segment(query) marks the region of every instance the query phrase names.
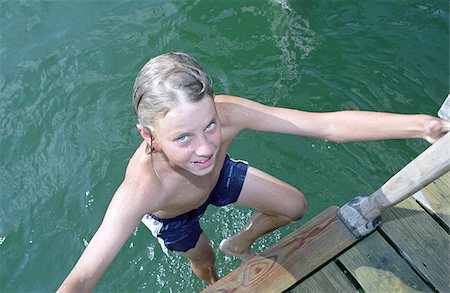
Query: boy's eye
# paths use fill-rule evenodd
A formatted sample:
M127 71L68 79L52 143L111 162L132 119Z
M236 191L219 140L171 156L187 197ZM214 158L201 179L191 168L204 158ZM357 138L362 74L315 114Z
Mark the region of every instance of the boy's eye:
M209 130L214 128L216 124L214 121L209 124L208 125L206 128L206 130Z
M188 136L186 135L185 135L178 137L177 140L179 143L184 143L188 141Z

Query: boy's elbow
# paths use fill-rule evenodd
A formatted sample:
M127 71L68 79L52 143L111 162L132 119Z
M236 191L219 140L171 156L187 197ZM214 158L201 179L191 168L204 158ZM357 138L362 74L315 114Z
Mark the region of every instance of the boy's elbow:
M318 134L317 138L328 141L336 143L344 143L349 141L349 140L342 136L332 134L328 133L323 133L319 135Z
M354 133L354 131L350 130L345 130L345 131L340 129L334 125L327 125L322 131L318 137L322 139L336 143L343 143L353 141L355 140Z
M330 123L324 123L324 125L314 134L311 136L320 139L337 143L340 143L347 142L347 139Z

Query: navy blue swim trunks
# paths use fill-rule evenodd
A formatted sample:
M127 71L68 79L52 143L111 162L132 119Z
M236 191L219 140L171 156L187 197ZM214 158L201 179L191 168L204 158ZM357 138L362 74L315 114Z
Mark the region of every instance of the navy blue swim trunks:
M196 209L190 211L170 219L161 219L151 214L147 214L142 218L142 222L147 226L152 233L158 240L165 254L168 254L168 250L185 252L196 246L196 244L202 232L199 221L210 204L216 206L224 206L236 202L242 189L248 167L248 162L231 159L227 153L217 182L205 203Z

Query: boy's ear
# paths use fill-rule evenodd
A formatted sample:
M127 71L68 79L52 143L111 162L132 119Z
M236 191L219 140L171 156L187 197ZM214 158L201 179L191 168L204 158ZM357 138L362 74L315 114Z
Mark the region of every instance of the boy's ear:
M153 137L150 130L146 127L143 126L139 124L136 125L136 126L139 132L145 141L151 142L153 139Z
M136 125L136 126L143 139L149 144L152 149L153 150L154 150L158 149L158 145L155 141L154 137L151 132L149 128L141 125L139 124Z

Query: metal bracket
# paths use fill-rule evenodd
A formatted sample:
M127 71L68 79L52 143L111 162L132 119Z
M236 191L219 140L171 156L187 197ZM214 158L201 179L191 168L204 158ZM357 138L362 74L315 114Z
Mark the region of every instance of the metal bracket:
M356 238L360 238L374 231L377 227L381 225L382 219L379 210L364 210L366 201L367 203L368 196L357 196L339 209L338 214L339 217L344 224L351 232Z

